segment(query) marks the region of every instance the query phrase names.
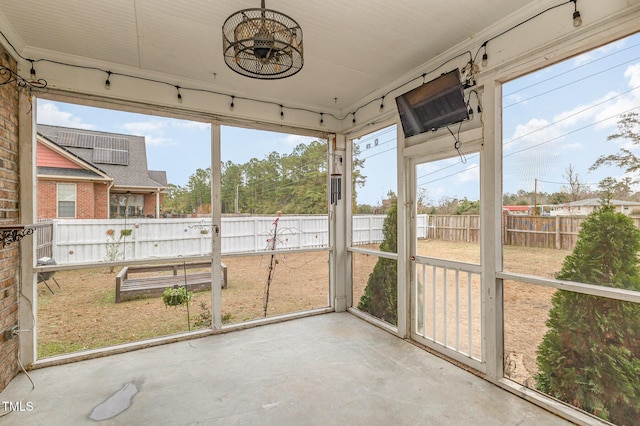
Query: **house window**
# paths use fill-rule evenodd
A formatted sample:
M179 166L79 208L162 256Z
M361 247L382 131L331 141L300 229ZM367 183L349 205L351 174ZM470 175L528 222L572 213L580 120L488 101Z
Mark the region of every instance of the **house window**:
M110 198L110 217L113 218L136 217L144 217L144 195L118 194L112 194Z
M57 188L57 193L58 213L57 217L62 218L76 218L75 210L76 212L76 185L71 183L58 183Z

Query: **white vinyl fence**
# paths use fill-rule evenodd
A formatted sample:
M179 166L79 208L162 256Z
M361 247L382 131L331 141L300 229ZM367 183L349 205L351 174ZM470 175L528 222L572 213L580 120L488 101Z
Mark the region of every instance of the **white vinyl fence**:
M197 256L211 254L212 227L210 218L136 219L51 220L51 233L42 234L51 236L52 256L58 264L77 263L91 263L105 261L174 257L178 254L185 256ZM271 249L275 216L252 216L248 217L224 217L220 228L223 254L258 252ZM297 216L283 216L279 218L276 241L276 249L299 249L329 247L328 220L327 215L301 215ZM353 217L353 244L358 245L380 243L383 238L382 229L385 215L359 215ZM418 234L426 237L428 216L418 215ZM130 229L130 235L120 236L123 229ZM47 241L38 241L38 244L47 244Z

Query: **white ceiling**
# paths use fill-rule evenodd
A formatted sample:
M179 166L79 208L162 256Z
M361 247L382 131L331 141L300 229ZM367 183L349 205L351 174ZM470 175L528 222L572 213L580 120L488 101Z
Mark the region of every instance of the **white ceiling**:
M235 74L223 62L221 29L225 18L241 9L260 7L260 0L28 0L0 0L0 19L2 30L23 56L34 59L42 58L73 61L128 69L140 76L162 74L171 84L196 85L230 94L251 96L323 111L342 111L436 56L533 1L529 0L384 0L353 1L266 0L266 7L289 15L302 26L304 38L304 67L298 74L286 79L273 81L255 80Z

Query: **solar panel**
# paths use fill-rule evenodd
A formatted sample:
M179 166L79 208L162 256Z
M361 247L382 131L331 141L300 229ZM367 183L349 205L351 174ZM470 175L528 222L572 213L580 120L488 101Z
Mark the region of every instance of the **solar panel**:
M61 131L58 135L58 139L57 143L62 146L84 148L94 148L94 140L96 135L78 133L76 132L71 132Z
M129 143L128 139L120 137L74 132L61 131L58 135L58 144L62 146L93 149L92 161L95 163L119 165L128 165L129 161Z

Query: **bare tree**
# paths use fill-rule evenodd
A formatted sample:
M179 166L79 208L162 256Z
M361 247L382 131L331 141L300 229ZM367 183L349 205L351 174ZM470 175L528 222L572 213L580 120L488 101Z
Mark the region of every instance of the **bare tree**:
M576 201L582 198L586 191L586 186L579 179L579 175L577 174L573 165L570 163L562 177L568 182L569 188L563 187L564 192L568 192L571 201Z

